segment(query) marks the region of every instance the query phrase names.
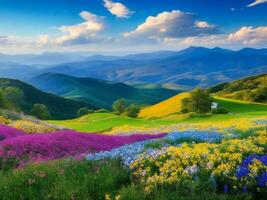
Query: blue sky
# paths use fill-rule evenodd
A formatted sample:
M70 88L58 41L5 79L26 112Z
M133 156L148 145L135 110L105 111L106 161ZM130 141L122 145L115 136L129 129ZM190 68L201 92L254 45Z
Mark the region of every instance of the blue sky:
M166 49L178 49L185 48L192 45L198 45L211 47L218 46L229 48L255 47L260 48L267 46L267 0L146 0L57 0L53 1L43 0L0 0L0 51L17 52L40 52L49 50L56 51L100 51L107 48L111 51L140 51Z

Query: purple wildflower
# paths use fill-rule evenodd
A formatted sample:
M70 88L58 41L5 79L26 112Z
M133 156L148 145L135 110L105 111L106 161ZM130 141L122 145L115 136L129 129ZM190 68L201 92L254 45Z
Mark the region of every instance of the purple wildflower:
M4 125L0 125L0 141L11 138L24 135L26 134L24 132L14 128Z
M15 137L11 137L0 142L0 149L3 149L4 153L4 156L8 157L11 151L13 156L15 155L18 160L23 160L26 156L31 160L37 161L57 159L70 156L74 157L78 157L82 154L109 150L126 144L130 144L135 142L149 139L158 138L165 136L167 134L148 135L140 134L124 136L104 135L96 134L84 133L73 131L59 131L54 133L44 134L32 134L30 135L21 133L21 136ZM16 129L13 130L17 133Z

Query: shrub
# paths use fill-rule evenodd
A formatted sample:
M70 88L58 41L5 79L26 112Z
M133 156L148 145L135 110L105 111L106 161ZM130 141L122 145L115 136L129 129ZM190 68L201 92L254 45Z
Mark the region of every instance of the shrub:
M88 114L89 112L88 108L86 107L82 107L84 108L80 108L77 112L77 117L80 117Z
M133 118L137 118L140 111L140 107L134 104L131 104L130 106L125 109L125 112L126 116Z
M43 104L34 104L32 109L31 112L32 115L40 119L48 119L50 118L50 114L48 108Z
M125 111L126 105L126 103L124 99L120 99L116 101L113 103L113 111L116 112L114 113L119 115L121 114Z
M217 108L213 109L212 110L212 114L226 114L230 112L226 109L222 107Z

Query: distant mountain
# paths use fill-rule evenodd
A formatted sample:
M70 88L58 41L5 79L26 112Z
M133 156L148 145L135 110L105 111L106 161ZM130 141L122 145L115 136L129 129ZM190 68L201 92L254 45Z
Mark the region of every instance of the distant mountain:
M59 52L45 52L41 54L30 54L18 55L14 55L0 54L0 62L14 62L19 64L30 65L53 65L62 63L78 61L85 60L89 57L91 56L91 55L87 53Z
M217 96L229 98L240 100L243 100L256 102L267 103L267 74L260 74L262 75L253 76L238 80L228 83L222 83L209 88L210 92L215 93Z
M177 91L166 89L161 88L147 89L140 89L132 87L123 83L118 83L107 81L100 80L92 78L79 78L67 75L60 74L54 73L48 73L37 76L28 82L42 90L56 94L65 97L82 101L87 102L94 105L98 107L106 108L111 109L113 102L121 98L126 99L129 103L148 104L153 104L161 101L177 93Z
M21 66L20 71L26 70L23 76L15 71L7 73L11 77L26 80L37 75L50 72L55 73L59 73L79 77L90 77L117 82L123 82L129 85L147 85L154 84L169 88L191 89L197 86L204 87L208 87L221 82L228 82L245 77L258 74L267 73L267 49L257 49L247 48L235 51L219 48L190 47L180 51L161 51L149 53L135 54L123 56L83 55L85 58L78 61L70 61L66 58L64 63L53 65L40 69L40 65L35 66L36 68L32 71L26 72L31 68L27 66ZM54 60L45 54L43 54L44 60L51 61ZM55 53L54 58L59 58L62 62L61 56ZM0 76L8 72L0 69Z
M0 62L0 78L12 78L21 80L25 80L29 79L34 76L38 75L39 71L37 68L32 66L10 62L6 61L8 62Z
M147 84L154 83L164 85L176 85L185 89L190 89L198 86L205 87L210 86L223 81L229 81L248 76L267 72L267 58L266 49L245 49L238 51L233 51L225 49L217 48L210 49L201 47L191 47L184 50L176 52L168 52L164 57L149 55L143 56L137 55L135 58L133 55L129 57L121 57L115 60L104 60L67 63L52 67L46 70L46 72L51 72L67 74L82 77L91 77L130 84ZM149 57L152 59L142 59L142 57L146 58Z
M9 87L15 87L21 89L24 93L24 99L22 105L21 103L21 108L24 113L29 114L31 109L32 109L33 105L37 103L46 105L53 119L64 119L75 118L76 116L77 110L82 107L87 107L92 109L96 109L96 107L89 104L68 99L44 92L35 88L30 85L18 80L10 79L0 78L0 88L3 89Z

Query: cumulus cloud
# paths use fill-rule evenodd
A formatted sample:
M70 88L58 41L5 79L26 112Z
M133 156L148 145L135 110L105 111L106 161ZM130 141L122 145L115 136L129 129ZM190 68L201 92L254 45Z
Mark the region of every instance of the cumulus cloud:
M261 26L256 28L244 26L245 27L242 27L237 31L233 33L229 34L228 38L227 39L232 42L239 42L245 45L254 45L263 44L267 44L267 26Z
M173 46L183 48L189 46L199 46L214 47L218 46L230 48L253 47L267 47L267 26L263 27L264 26L260 27L255 27L257 28L249 27L242 27L238 30L235 32L227 34L216 34L200 37L196 36L183 38L165 38L163 41L165 45L169 46Z
M62 26L57 29L61 31L62 35L58 37L53 37L46 35L40 35L37 39L38 46L57 45L79 45L83 44L94 43L100 40L96 35L104 29L104 24L101 17L86 11L82 11L79 15L84 21L82 23L70 26Z
M110 0L104 0L104 5L109 11L111 13L117 17L120 18L128 18L133 12L129 10L126 6L121 3L117 2L113 2Z
M80 12L80 16L86 21L84 22L76 25L70 26L63 26L59 27L59 29L63 34L64 35L56 39L56 43L59 44L69 44L73 45L74 44L89 43L93 42L96 38L97 33L101 32L104 28L104 25L100 17L96 15L86 11Z
M191 13L183 12L178 10L174 10L170 12L164 12L160 13L156 16L150 16L146 19L144 23L141 24L133 31L122 34L127 38L137 38L139 37L153 39L176 38L180 38L192 36L203 36L218 33L218 30L216 26L212 25L205 21L200 21L197 15Z
M256 5L264 3L267 3L267 0L255 0L254 2L246 6L249 7L256 6Z

